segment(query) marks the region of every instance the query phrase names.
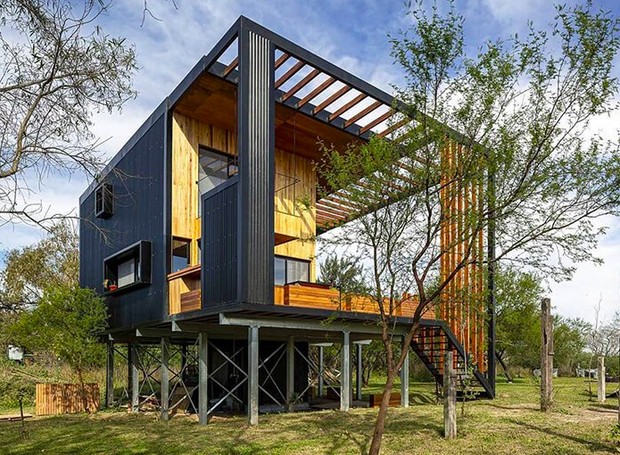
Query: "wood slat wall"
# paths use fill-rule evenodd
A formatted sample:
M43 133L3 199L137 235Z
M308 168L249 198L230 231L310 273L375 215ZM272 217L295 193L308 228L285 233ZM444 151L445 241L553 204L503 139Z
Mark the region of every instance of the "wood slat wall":
M441 183L442 188L441 193L442 209L444 216L440 234L440 247L443 254L440 261L440 279L443 283L456 271L453 278L440 296L439 317L447 322L450 328L463 345L466 352L471 353L480 371L486 371L486 351L484 291L485 275L483 266L484 252L484 240L483 231L475 221L481 207L482 184L469 176L465 178L459 177L466 173L466 148L452 142L443 149L441 157L443 173Z
M94 383L84 384L84 392L86 400L86 409L84 405L84 400L80 392L80 386L77 384L36 384L35 396L35 409L36 415L54 415L72 413L78 413L87 411L92 412L97 411L100 406L100 394L98 384Z

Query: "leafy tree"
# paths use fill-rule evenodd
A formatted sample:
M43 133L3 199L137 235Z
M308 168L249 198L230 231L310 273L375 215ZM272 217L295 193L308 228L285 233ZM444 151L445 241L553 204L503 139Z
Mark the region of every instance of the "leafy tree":
M77 234L73 226L69 221L57 223L50 227L50 235L32 246L11 250L5 255L5 267L0 273L0 312L18 312L37 304L46 289L51 286L60 286L73 287L78 285L79 273L79 243Z
M59 215L44 209L41 204L29 202L29 196L36 192L37 183L50 173L70 174L79 171L95 177L104 162L98 150L100 142L91 131L93 113L118 109L135 94L129 82L136 66L134 49L121 38L106 34L99 23L109 4L102 1L67 2L62 0L0 0L0 45L4 58L0 59L0 141L0 225L10 222L25 222L47 228Z
M557 316L554 319L554 365L559 369L561 374L571 375L574 374L577 365L585 359L584 352L587 345L587 335L591 327L588 323L579 318L565 318Z
M505 369L509 380L511 379L506 363L531 369L540 367L540 344L541 340L540 327L540 304L543 294L543 290L540 278L531 273L520 272L510 267L502 267L497 269L496 278L496 336L497 358Z
M84 381L83 373L87 368L104 365L105 357L105 345L99 342L97 334L107 328L107 310L102 298L96 295L93 290L66 286L57 286L46 289L39 303L33 310L22 313L18 320L8 329L13 344L21 346L32 352L47 351L66 363L75 371L79 383L83 391Z
M424 310L437 303L460 270L483 264L478 239L489 230L496 233L495 257L486 265L491 272L498 261L508 258L559 279L570 277L576 262L595 259L591 253L604 229L596 227L592 220L606 214L618 215L620 163L617 144L584 135L593 117L613 111L619 82L611 74L620 43L618 19L604 12L594 12L591 4L557 8L557 15L548 32L531 28L526 36L515 36L486 43L475 56L465 54L463 27L464 19L453 7L443 16L435 5L428 14L421 2L411 9L412 26L392 38L394 59L404 70L406 85L396 92L400 101L394 107L408 123L395 122L390 138L373 137L370 142L341 151L326 149L326 160L318 167L325 193L339 191L350 207L370 209L366 216L352 209L351 220L334 235L334 242L357 251L373 289L368 294L378 306L386 355L386 382L369 453L379 454L392 386L406 356L394 354L391 328L395 309L408 291L418 294L419 304L405 342L410 344ZM455 248L459 249L454 269L440 275L441 259ZM458 226L457 232L444 249L438 241L443 226ZM485 297L464 289L461 298L472 302ZM458 194L470 194L461 209L456 211ZM549 261L549 256L560 256L560 261Z

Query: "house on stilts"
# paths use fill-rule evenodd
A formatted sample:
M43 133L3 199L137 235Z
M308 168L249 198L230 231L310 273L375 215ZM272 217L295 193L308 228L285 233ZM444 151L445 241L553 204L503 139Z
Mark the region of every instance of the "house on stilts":
M246 412L250 423L257 424L259 413L329 399L344 412L357 400L361 400L360 366L364 341L378 338L377 309L362 297L339 304L338 291L316 282L315 241L308 240L350 220L350 208L339 192L327 195L317 193L317 175L312 163L322 159L318 139L339 149L368 140L373 135L388 136L397 129L393 97L245 17L240 17L209 54L203 57L152 114L80 198L80 280L83 287L92 288L105 297L109 312L107 393L108 404L115 400L113 385L114 369L122 355L128 364L127 397L134 412L147 404L157 406L165 420L177 409L195 409L202 424L215 412ZM449 314L428 312L410 346L405 347L420 358L440 383L444 352L452 349L460 365L468 355L476 367L473 373L479 390L492 398L495 390L493 291L481 266L468 275L490 291L482 316L472 313L467 337L460 337ZM406 333L417 303L414 298L404 301L394 317L395 340ZM339 376L328 374L323 363L323 348L329 344L340 347ZM402 381L401 405L408 406L408 381ZM484 235L484 252L492 255L492 239ZM304 195L310 206L302 210L295 200ZM400 373L408 379L408 361Z

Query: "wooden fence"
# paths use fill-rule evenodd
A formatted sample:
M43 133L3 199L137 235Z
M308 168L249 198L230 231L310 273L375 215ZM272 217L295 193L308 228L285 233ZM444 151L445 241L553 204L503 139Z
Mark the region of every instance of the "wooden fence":
M92 383L84 384L84 399L80 391L80 386L77 384L36 384L36 414L40 416L43 415L53 415L71 413L78 413L86 411L92 412L98 410L100 405L100 394L98 384ZM84 405L86 400L86 409Z

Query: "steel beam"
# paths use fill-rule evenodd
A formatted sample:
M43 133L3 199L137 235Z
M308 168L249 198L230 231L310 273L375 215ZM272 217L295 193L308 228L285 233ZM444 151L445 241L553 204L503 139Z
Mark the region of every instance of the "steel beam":
M207 424L209 402L208 397L208 336L206 332L201 332L199 335L198 356L199 354L199 398L198 402L199 424L203 426Z
M166 337L161 337L161 372L160 395L160 403L161 419L165 421L169 420L169 368L170 346L170 339Z
M107 351L106 374L106 382L105 386L106 388L105 403L106 407L112 406L114 402L114 365L115 353L113 340L108 340L107 345Z
M403 344L401 348L406 350L406 355L405 360L400 371L401 389L401 407L409 407L409 351L409 347Z
M312 321L296 321L286 318L252 318L233 316L220 313L219 316L220 325L229 326L255 326L263 328L276 328L296 330L304 330L328 332L349 332L354 328L357 333L370 334L381 334L381 329L375 324L361 324L353 326L349 324L337 323L336 322L327 324L322 320ZM393 331L393 335L406 335L407 328L395 327Z
M295 385L295 340L293 336L289 336L287 340L287 361L286 366L287 370L286 381L286 398L288 403L293 403L294 399Z
M351 379L351 367L350 344L350 331L343 331L343 337L341 353L341 382L340 405L340 411L349 411L350 407Z
M257 325L249 326L248 333L248 398L247 402L248 410L248 421L250 425L257 425L258 423L259 403L258 401L259 389L259 328Z

